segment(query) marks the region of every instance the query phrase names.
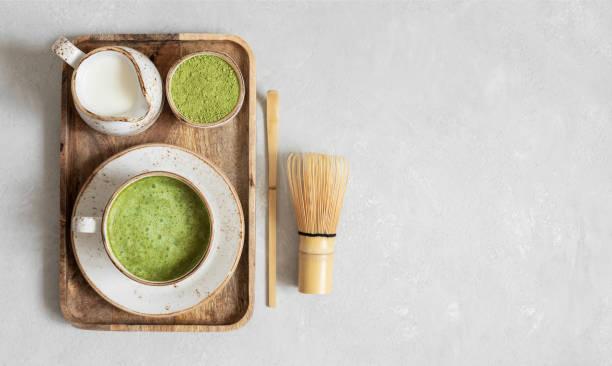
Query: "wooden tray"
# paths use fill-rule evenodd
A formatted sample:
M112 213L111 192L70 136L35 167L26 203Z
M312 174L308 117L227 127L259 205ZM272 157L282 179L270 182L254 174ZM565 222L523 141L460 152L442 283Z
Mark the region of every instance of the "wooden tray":
M256 106L255 67L253 55L247 43L237 36L220 34L141 34L135 35L90 35L77 38L72 42L85 52L107 45L121 45L134 48L150 57L157 67L163 80L173 62L186 54L203 50L214 50L229 54L240 67L246 82L245 102L235 120L224 126L211 129L197 129L178 122L166 103L158 121L147 132L131 137L115 137L101 134L88 127L80 118L74 108L70 90L71 67L64 63L62 75L62 124L60 156L60 301L62 313L71 324L78 328L102 330L171 331L225 331L239 328L248 321L253 311L255 248L255 158ZM134 315L121 310L108 303L91 288L78 269L70 244L70 220L75 199L83 183L98 165L112 155L132 146L151 142L160 142L185 147L208 158L226 174L238 192L245 214L247 234L238 267L230 280L222 290L210 300L190 311L177 316L158 318Z

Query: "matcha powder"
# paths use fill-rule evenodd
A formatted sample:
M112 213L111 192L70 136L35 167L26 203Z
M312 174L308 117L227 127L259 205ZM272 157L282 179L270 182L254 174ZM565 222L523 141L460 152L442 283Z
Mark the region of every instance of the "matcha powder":
M232 112L238 102L240 91L238 78L232 67L222 58L212 55L199 55L190 58L179 65L171 79L171 85L170 89L173 102L182 115L191 121L204 124L219 121Z

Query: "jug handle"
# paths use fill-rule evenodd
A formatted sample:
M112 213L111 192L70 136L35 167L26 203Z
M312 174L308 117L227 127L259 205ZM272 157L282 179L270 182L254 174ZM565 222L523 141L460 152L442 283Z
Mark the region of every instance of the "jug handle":
M86 54L79 49L66 38L62 36L56 40L52 47L53 52L54 52L62 59L72 67L75 68L78 63Z

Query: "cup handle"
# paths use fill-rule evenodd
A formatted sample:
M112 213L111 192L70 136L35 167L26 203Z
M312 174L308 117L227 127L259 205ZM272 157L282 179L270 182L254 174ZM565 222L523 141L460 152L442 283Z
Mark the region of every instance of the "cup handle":
M86 54L79 49L66 38L62 36L56 40L52 47L53 52L54 52L62 59L72 67L75 68L78 63Z
M101 217L73 217L72 220L71 228L73 232L82 233L96 233L100 232L101 224Z

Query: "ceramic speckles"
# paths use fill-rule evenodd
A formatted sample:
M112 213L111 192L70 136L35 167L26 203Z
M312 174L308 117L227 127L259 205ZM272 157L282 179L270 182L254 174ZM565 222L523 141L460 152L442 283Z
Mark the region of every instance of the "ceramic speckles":
M61 37L55 43L52 48L57 55L75 69L72 75L71 90L76 110L83 121L96 130L105 134L126 136L139 134L149 128L157 119L161 112L163 104L163 95L162 80L158 71L153 63L143 54L131 48L119 46L102 47L85 54L65 38ZM116 52L126 56L133 65L138 78L141 91L147 103L146 114L135 116L123 116L111 117L98 115L90 111L82 105L76 91L76 82L77 76L84 61L100 52Z
M76 201L72 217L100 217L108 200L121 184L130 178L149 171L168 171L184 177L190 181L201 191L208 201L211 212L214 218L213 237L209 254L202 266L189 277L178 283L168 286L151 286L130 279L117 269L106 253L101 234L72 233L73 250L78 264L86 279L95 290L109 302L126 311L143 315L161 316L174 314L188 310L208 299L228 281L240 258L244 237L244 219L238 196L226 177L208 161L186 150L169 145L157 144L151 144L134 147L112 157L101 165L92 175L84 185Z

